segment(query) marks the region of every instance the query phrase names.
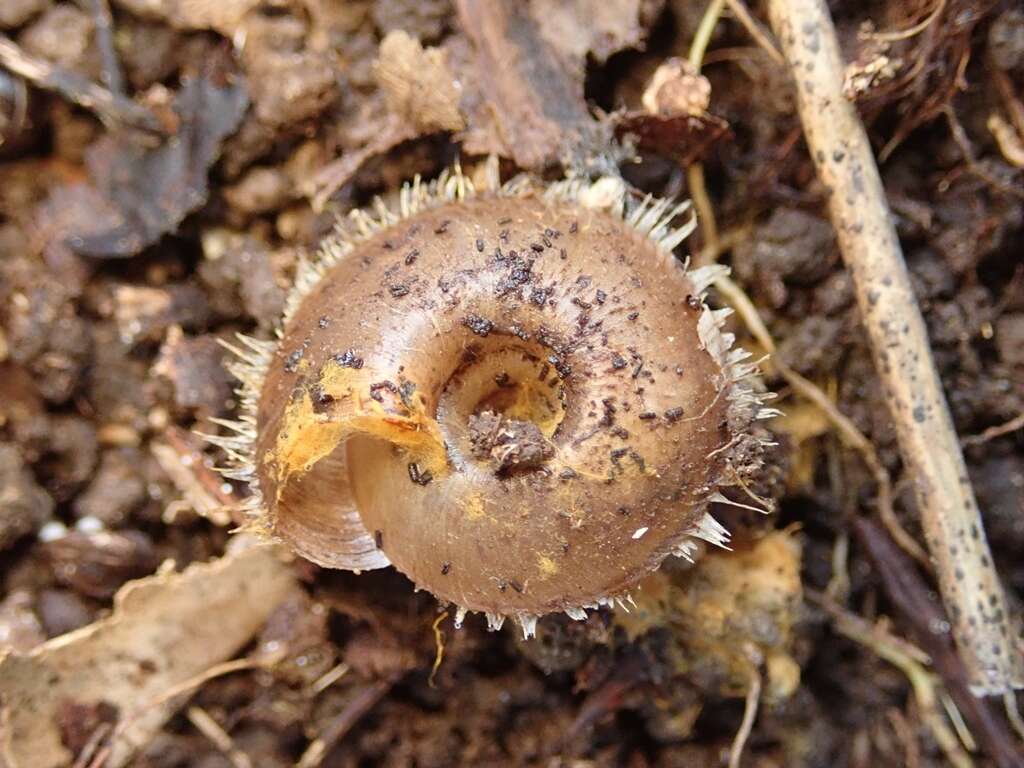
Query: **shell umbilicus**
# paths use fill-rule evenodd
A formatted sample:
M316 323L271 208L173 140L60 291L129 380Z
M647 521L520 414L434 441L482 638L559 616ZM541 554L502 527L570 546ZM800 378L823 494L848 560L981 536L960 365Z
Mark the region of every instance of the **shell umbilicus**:
M690 555L696 537L725 545L729 535L707 512L709 501L724 500L719 487L737 483L757 465L760 445L750 426L770 412L753 380L755 369L721 329L726 311L707 308L703 294L719 267L689 271L671 254L693 225L671 226L689 207L631 196L621 179L571 180L540 187L522 178L501 187L492 163L480 193L458 169L425 186L416 181L402 190L399 211L355 212L350 231L328 238L315 262L301 264L276 343L243 338L236 366L245 411L232 436L217 439L235 461L229 475L250 482L252 516L261 528L316 564L355 571L393 565L419 586L460 609L484 612L492 629L513 615L530 635L538 616L558 610L583 619L586 608L614 602L670 554Z

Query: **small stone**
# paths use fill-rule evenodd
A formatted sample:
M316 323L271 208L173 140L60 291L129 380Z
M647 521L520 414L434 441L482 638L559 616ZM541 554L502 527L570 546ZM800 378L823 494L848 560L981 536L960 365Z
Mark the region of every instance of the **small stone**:
M47 639L38 618L32 609L32 599L29 592L21 590L10 593L0 604L0 656L5 651L9 650L21 653L26 653Z
M152 370L154 374L167 379L174 387L174 403L185 412L196 412L203 416L220 415L225 411L232 397L234 384L224 365L226 353L215 335L186 336L179 326L172 326L168 331Z
M91 608L83 599L70 590L64 589L45 589L38 595L37 608L42 625L47 637L52 638L74 630L91 623L94 619L95 610Z
M93 43L93 22L88 14L72 5L60 4L50 8L19 36L18 41L27 52L88 77L95 77L99 70L99 58ZM11 0L4 0L3 6Z
M117 533L105 531L89 534L73 530L65 536L42 545L43 551L50 563L57 580L83 595L99 599L109 599L126 581L153 573L158 563L158 559L150 539L139 531L128 531Z
M235 184L224 189L224 196L229 205L236 210L247 215L258 215L277 210L288 202L292 191L291 181L286 173L280 168L257 167L250 170Z
M0 5L0 28L9 29L20 27L49 8L52 0L4 0Z
M106 451L101 458L100 464L87 488L75 500L73 506L76 516L82 521L91 519L101 521L106 527L115 527L123 524L132 512L147 500L146 481L142 474L142 458L136 449L125 448Z
M46 491L37 485L31 473L24 465L20 450L13 445L0 444L0 550L6 549L22 537L37 531L52 513L54 506L53 500Z
M209 230L202 237L204 259L198 269L200 280L208 287L212 308L218 314L229 318L248 316L263 326L269 327L278 319L284 307L285 291L278 282L279 274L292 268L296 254L289 249L271 251L265 242L259 239L226 230Z

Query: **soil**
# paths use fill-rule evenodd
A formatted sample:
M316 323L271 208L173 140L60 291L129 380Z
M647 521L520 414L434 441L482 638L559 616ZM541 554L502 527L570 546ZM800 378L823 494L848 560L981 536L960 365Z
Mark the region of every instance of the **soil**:
M503 418L490 410L470 416L468 424L470 439L475 457L492 462L494 471L499 472L515 469L526 469L538 467L553 454L553 450L547 443L539 428L531 422Z
M112 0L112 34L90 3L2 0L0 31L23 51L143 105L160 129L138 127L129 113L86 108L0 68L0 647L24 652L109 614L118 588L172 560L176 569L221 556L240 517L213 513L196 498L237 505L247 493L211 472L225 455L199 438L238 408L221 341L243 332L270 339L298 263L348 210L394 194L404 180L498 154L504 179L522 170L557 179L564 167L597 174L615 165L645 194L688 197L687 164L700 161L734 278L752 299L789 366L821 386L872 443L896 482L898 519L920 541L913 497L818 181L804 145L787 75L730 15L716 25L703 67L664 115L644 111L642 92L659 63L686 55L706 5L695 0L480 2L389 0L194 3ZM514 626L490 633L479 616L456 630L434 600L390 569L355 575L295 562L304 594L279 606L245 655L275 642L289 651L280 663L209 680L131 761L140 768L294 765L318 737L326 739L323 766L724 766L744 714L744 697L710 649L702 658L670 621L635 632L605 609L578 623L561 616L542 620L537 640L523 642ZM933 3L830 1L850 67L850 90L868 127L958 432L975 437L1024 413L1024 15L1012 0L947 0L932 18ZM742 761L748 766L938 766L947 762L902 671L840 630L822 595L871 623L891 616L891 630L928 650L948 691L959 685L911 616L892 597L884 529L872 523L876 488L870 471L780 379L768 376L787 415L766 424L777 444L754 492L776 503L770 517L723 505L718 514L740 550L783 530L798 544L801 596L793 602L742 608L742 630L798 667L798 684L765 662L766 691ZM967 459L996 563L1018 614L1024 592L1024 430L965 441ZM522 422L478 423L479 451L501 472L543 463L548 446ZM990 728L973 726L976 765L1024 765L1024 747L993 703ZM65 745L78 754L119 716L100 705L65 712ZM901 564L940 622L944 621L929 574ZM191 707L200 707L229 736L230 750L196 727ZM190 469L189 487L166 470L167 449ZM679 251L700 254L709 233L701 226ZM872 32L902 30L928 20L922 30L888 42ZM681 561L666 567L675 584L691 584ZM630 133L638 161L612 139ZM768 30L762 3L748 3L758 25Z

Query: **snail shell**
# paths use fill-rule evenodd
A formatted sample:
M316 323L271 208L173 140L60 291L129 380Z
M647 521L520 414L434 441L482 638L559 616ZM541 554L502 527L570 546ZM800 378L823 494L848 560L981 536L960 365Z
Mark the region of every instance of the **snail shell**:
M695 537L725 545L729 534L706 513L709 500L725 500L718 490L756 467L759 443L749 427L770 412L751 380L755 369L720 328L727 312L707 308L703 294L719 267L688 272L671 252L692 228L692 219L676 230L671 224L689 208L654 200L634 201L620 179L570 180L540 188L521 179L500 187L493 163L480 193L458 169L425 186L417 181L403 189L397 214L378 203L376 216L356 211L351 231L327 239L317 261L300 267L277 344L242 337L237 373L246 412L232 437L217 439L235 459L231 475L251 483L253 516L262 528L309 560L326 567L361 570L393 565L419 586L465 610L485 612L493 628L511 614L531 633L537 616L557 610L582 619L586 608L612 602L672 553L689 555Z

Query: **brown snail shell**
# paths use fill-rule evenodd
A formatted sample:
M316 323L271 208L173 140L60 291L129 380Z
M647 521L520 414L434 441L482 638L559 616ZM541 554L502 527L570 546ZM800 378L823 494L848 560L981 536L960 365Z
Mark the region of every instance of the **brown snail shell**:
M394 565L418 585L461 609L485 612L493 628L511 614L531 633L538 615L560 610L582 619L585 610L621 597L669 554L688 555L694 536L725 545L729 535L707 513L708 502L757 464L759 441L749 432L753 421L770 413L750 382L755 369L720 328L726 312L707 308L703 294L719 267L688 272L671 252L693 226L670 226L687 207L654 200L634 201L620 179L570 180L539 188L522 179L501 187L490 164L486 191L477 193L458 169L425 186L417 181L402 190L400 212L354 213L355 232L328 238L317 261L300 269L277 344L244 338L237 373L247 414L232 425L238 436L218 439L236 461L230 475L251 482L253 515L261 527L303 556L326 567L360 570Z

